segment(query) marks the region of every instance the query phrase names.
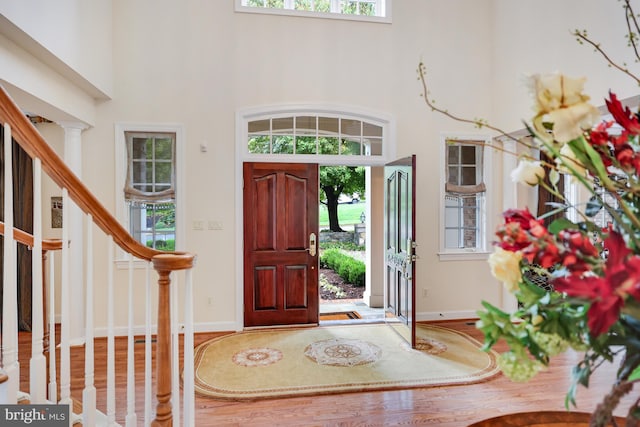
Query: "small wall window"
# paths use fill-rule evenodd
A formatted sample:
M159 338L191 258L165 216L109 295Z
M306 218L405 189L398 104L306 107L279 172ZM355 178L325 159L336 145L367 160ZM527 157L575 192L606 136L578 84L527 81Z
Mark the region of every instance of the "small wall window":
M270 13L290 15L309 16L373 21L390 22L391 15L390 11L391 7L391 0L236 0L236 11L245 12Z
M441 232L441 252L450 253L464 253L482 251L486 249L486 225L487 187L486 179L487 161L486 148L488 143L488 139L478 139L445 137L443 143L444 169Z
M116 215L123 225L137 241L146 246L165 251L184 250L184 211L179 184L181 180L184 142L184 131L181 125L131 124L115 124L116 145ZM126 258L122 252L119 256L119 261Z
M124 191L125 199L129 207L130 218L129 230L133 237L146 246L161 250L175 251L175 134L169 133L153 133L125 132L127 151L127 173Z

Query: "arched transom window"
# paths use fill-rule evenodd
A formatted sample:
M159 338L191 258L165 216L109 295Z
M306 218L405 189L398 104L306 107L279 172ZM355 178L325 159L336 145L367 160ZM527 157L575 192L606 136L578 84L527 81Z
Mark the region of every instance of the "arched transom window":
M305 109L275 110L267 110L257 113L241 113L239 120L242 126L241 136L246 158L268 157L273 161L276 156L280 160L305 162L310 161L324 163L374 164L383 162L387 157L390 124L388 120L370 115L303 108Z

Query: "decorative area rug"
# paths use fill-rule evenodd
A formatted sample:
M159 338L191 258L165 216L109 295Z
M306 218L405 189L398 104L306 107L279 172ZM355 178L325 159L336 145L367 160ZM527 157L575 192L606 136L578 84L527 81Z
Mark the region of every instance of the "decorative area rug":
M377 390L382 390L475 383L487 380L498 373L495 354L480 351L480 343L467 335L442 327L431 325L418 325L417 330L419 350L414 350L387 324L367 324L279 330L259 330L243 332L212 339L195 348L195 384L197 393L211 397L238 400Z
M347 320L360 319L361 317L359 313L354 311L348 311L346 312L341 312L321 313L319 314L320 321L333 320Z

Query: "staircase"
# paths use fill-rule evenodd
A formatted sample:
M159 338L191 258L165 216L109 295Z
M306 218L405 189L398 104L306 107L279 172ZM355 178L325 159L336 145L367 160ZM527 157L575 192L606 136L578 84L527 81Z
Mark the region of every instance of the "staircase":
M3 267L2 361L0 368L0 404L13 404L26 401L32 404L50 404L69 405L72 416L68 423L89 426L141 425L150 426L194 426L192 283L192 271L195 261L194 254L178 252L163 252L140 245L85 186L48 144L4 89L0 86L0 121L3 144L2 163L5 214L0 229L4 239ZM70 305L69 248L75 243L69 239L67 209L63 209L62 240L53 240L42 237L42 198L41 185L43 172L61 189L64 207L74 203L87 216L84 247L86 260L86 308L105 305L107 311L106 354L95 355L94 348L95 335L93 310L86 309L84 331L84 378L71 377L71 344L69 339ZM6 209L14 205L12 160L12 147L15 142L33 159L34 179L33 234L14 227L13 209ZM25 245L32 250L32 328L30 349L18 348L16 245ZM134 332L139 331L140 325L134 325L134 313L145 309L144 340L144 406L135 397L136 371L142 364L135 361ZM114 279L114 269L116 252L123 251L129 262L126 300L122 300L123 291L115 302L115 288L125 286ZM127 357L126 388L126 407L116 407L116 378L123 374L115 372L114 360ZM127 307L127 350L116 352L116 305ZM103 280L97 281L101 285L94 287L94 254L106 253L107 261L106 289ZM98 357L106 362L107 389L97 390L93 380L96 373L94 361ZM21 371L17 353L26 351L30 353L28 390L20 388ZM82 393L77 396L71 394L71 382L84 381ZM106 393L106 405L98 408L96 395ZM179 364L180 341L183 341L184 365ZM140 261L146 266L143 274L133 268ZM154 317L151 301L157 299ZM157 368L152 372L152 357ZM182 388L179 382L182 369ZM60 295L57 306L55 295Z

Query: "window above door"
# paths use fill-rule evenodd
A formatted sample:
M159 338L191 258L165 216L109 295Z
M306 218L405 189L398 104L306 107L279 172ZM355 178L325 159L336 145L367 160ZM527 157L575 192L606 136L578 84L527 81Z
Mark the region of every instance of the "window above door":
M360 164L385 163L391 148L391 121L379 115L364 114L360 112L335 109L306 107L280 108L268 107L258 110L240 112L238 117L239 131L239 144L243 152L243 157L248 160L311 162L326 164Z

